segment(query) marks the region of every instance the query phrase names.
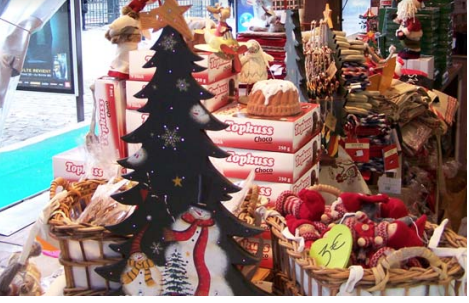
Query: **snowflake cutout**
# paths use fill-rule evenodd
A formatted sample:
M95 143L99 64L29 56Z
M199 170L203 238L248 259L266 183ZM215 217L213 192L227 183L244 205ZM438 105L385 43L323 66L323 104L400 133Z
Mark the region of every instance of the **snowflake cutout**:
M170 146L175 149L176 148L176 144L184 140L179 136L178 137L177 133L179 129L177 126L175 130L169 130L169 129L165 127L165 132L162 136L158 136L164 141L164 147L166 147Z
M151 248L153 253L159 255L162 250L163 252L163 247L162 247L160 242L157 243L155 242L154 241L150 247Z
M180 91L187 91L189 86L191 85L188 83L187 83L186 79L178 79L177 82L176 86L179 90Z
M170 51L174 50L174 46L178 43L177 42L172 36L166 36L168 37L164 37L163 41L161 42L161 46L162 44L164 50L169 51Z

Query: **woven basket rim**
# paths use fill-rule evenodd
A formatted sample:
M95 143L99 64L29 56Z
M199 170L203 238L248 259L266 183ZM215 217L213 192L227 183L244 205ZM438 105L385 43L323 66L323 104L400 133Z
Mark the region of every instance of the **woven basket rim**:
M50 189L50 198L53 199L57 194L58 187L61 187L68 192L59 202L58 206L52 213L48 221L52 235L58 239L63 240L88 240L93 239L110 241L127 239L129 236L116 235L109 231L103 226L95 225L87 223L82 223L72 222L70 219L70 207L76 200L86 196L90 197L94 191L99 185L105 184L109 181L105 179L88 179L77 181L68 181L60 177L52 181Z
M364 275L361 281L359 281L355 286L373 290L383 290L383 287L387 288L400 287L403 285L418 285L423 282L432 284L444 283L448 284L453 280L460 279L464 274L464 270L454 258L440 258L446 266L447 279L440 280L440 273L434 268L430 267L425 269L414 267L407 269L388 269L389 273L386 283L383 284L380 289L376 289L377 281L382 281L384 277L376 276L386 270L382 268L364 268ZM297 251L298 244L295 242L284 237L282 232L286 227L282 217L269 217L266 221L271 228L272 233L277 239L279 245L284 248L289 256L304 270L319 283L325 285L333 285L338 287L349 280L350 273L350 268L341 268L329 269L319 265L308 255L306 251L300 252ZM467 247L467 239L446 228L442 236L442 242L448 242L453 248ZM427 222L425 228L426 231L435 229L438 225ZM297 277L289 277L295 282Z

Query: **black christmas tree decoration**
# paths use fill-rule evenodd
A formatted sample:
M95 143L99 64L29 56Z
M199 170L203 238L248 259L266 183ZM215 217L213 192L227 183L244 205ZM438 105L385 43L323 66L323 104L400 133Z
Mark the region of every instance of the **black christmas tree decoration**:
M127 143L141 143L141 150L128 158L120 159L117 163L131 171L123 177L137 183L129 190L113 195L114 199L123 204L136 206L135 211L127 218L118 224L105 227L115 235L131 235L130 239L123 243L111 245L111 249L122 254L123 260L95 269L106 280L122 283L129 272L128 259L138 257L145 257L148 261L138 265L143 271L142 279L153 277L152 289L145 287L123 287L123 294L170 294L174 293L200 295L258 295L266 294L245 278L239 270L239 266L257 264L259 260L239 246L234 237L250 237L260 234L263 230L240 221L223 206L222 202L231 199L230 194L241 190L216 170L209 157L219 158L228 157L227 153L215 145L207 135L205 131L220 131L228 126L217 119L205 108L201 101L212 98L212 94L198 84L191 74L205 69L194 63L203 59L192 52L179 32L168 24L163 29L159 39L151 49L156 52L144 67L156 67L155 73L148 85L134 96L149 99L139 111L149 114L148 119L139 127L121 138ZM175 0L166 0L160 9L169 12L163 8L169 3L174 4ZM139 254L135 255L135 240L138 236ZM158 273L166 273L165 278L157 279ZM160 23L171 24L161 19Z
M286 80L288 80L295 84L299 89L301 102L309 102L306 80L305 59L302 40L301 29L298 10L287 10L286 13L285 30L287 42L285 46L286 56L286 70L287 68Z

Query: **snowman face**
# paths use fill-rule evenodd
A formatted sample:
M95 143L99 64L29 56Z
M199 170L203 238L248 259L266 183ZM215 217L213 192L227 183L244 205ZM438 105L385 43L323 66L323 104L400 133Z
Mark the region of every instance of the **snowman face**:
M131 260L136 261L143 261L147 259L148 259L146 255L142 252L136 252L138 253L133 253L130 258Z
M190 111L191 118L196 122L200 124L205 124L209 122L210 118L209 114L207 113L201 105L197 104L192 107Z
M192 207L189 209L189 213L197 219L206 220L211 218L211 213L203 209L196 207Z
M142 148L138 150L138 151L128 158L127 162L133 165L138 165L143 163L147 158L147 153L145 149L143 148Z

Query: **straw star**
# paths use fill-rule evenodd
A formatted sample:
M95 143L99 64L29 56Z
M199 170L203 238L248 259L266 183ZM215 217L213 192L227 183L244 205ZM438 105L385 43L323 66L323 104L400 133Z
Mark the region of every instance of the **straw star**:
M154 9L147 13L140 13L141 24L142 28L153 28L154 32L168 25L172 27L178 31L182 35L189 40L193 40L192 32L189 28L185 20L183 15L192 5L183 6L179 6L176 0L165 0L164 4Z
M326 3L326 6L324 11L323 12L324 21L328 23L329 28L333 28L332 19L331 20L332 10L330 8L329 3Z

